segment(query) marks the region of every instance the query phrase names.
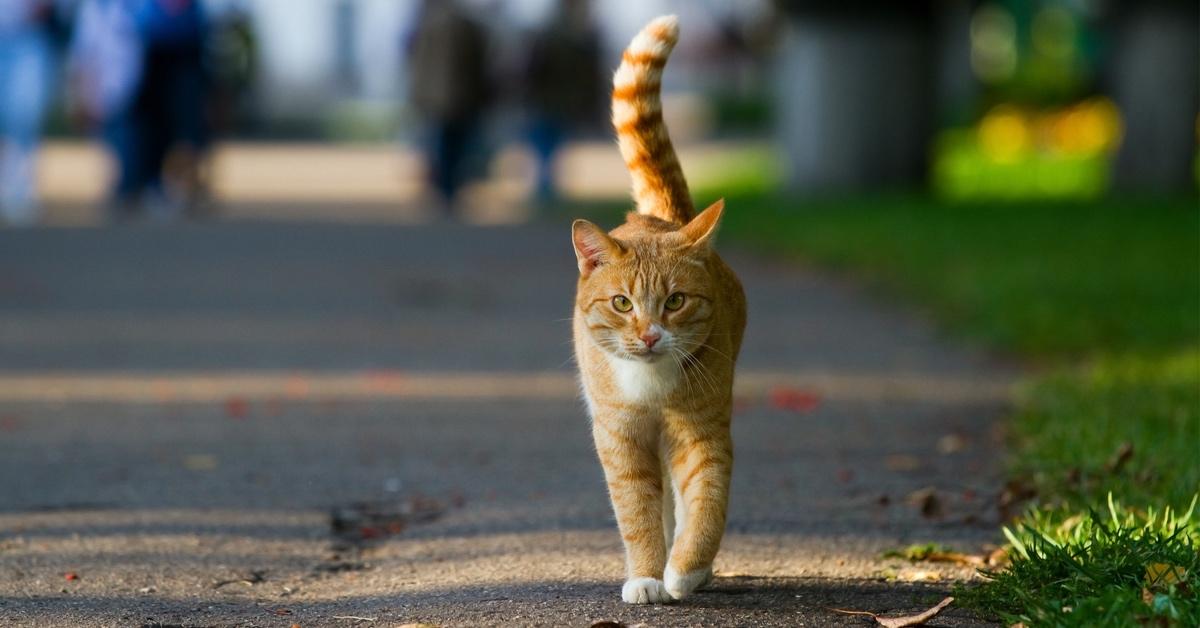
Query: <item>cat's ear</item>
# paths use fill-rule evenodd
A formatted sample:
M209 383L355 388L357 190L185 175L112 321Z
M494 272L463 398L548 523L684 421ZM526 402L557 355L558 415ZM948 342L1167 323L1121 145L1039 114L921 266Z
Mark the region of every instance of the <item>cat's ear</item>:
M612 238L599 227L587 220L577 219L572 226L572 239L580 272L585 278L597 267L608 262L623 251L621 244Z
M709 246L723 214L725 204L724 199L720 199L701 212L679 230L689 246Z

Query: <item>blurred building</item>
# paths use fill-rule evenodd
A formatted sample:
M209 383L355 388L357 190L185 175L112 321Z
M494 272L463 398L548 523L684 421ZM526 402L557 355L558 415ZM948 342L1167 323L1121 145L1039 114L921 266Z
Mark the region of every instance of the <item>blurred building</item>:
M678 13L686 30L664 79L666 114L677 141L723 135L769 137L777 142L787 185L796 191L932 187L941 194L958 197L1095 196L1114 187L1176 189L1194 185L1198 89L1197 2L1189 0L803 0L594 0L592 8L611 67L632 34L654 15ZM384 140L402 130L407 80L403 57L420 0L206 0L214 12L238 6L252 17L258 50L254 133L265 135ZM517 79L529 36L550 14L556 0L459 0L492 30L495 70L502 90L491 126L513 129L520 114Z

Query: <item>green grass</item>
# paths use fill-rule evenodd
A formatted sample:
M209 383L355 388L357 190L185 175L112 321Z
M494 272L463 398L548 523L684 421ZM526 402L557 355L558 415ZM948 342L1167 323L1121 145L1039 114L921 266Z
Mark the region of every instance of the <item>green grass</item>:
M1006 530L1014 556L1011 566L992 576L987 584L977 587L959 586L956 594L960 602L999 618L1007 625L1022 623L1027 626L1131 626L1158 625L1187 627L1200 625L1200 600L1196 592L1200 584L1200 555L1197 551L1197 541L1200 537L1200 517L1196 517L1194 500L1187 511L1133 509L1114 503L1110 498L1104 509L1075 514L1068 509L1035 510Z
M1100 504L1110 492L1138 509L1165 503L1184 507L1200 489L1200 351L1195 350L1159 358L1110 358L1084 368L1066 369L1034 379L1022 396L1020 408L1011 423L1014 439L1013 473L1030 480L1041 495L1073 504ZM1121 460L1123 449L1131 452Z
M729 199L724 236L791 254L820 265L848 271L925 308L953 332L1004 351L1032 358L1073 358L1125 352L1165 352L1200 341L1200 277L1200 217L1193 199L1164 202L1121 202L939 203L916 198L885 198L849 201L791 201L759 197Z

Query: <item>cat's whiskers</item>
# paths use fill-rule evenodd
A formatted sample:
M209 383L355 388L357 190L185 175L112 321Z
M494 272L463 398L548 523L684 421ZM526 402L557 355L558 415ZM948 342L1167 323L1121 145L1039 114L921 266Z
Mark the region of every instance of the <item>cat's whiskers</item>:
M693 355L691 358L696 367L697 371L709 384L710 390L716 395L720 386L716 379L716 377L703 362Z
M672 345L669 349L671 358L683 379L687 392L690 397L693 393L690 378L680 357L685 354L680 349Z
M715 394L717 391L717 387L704 365L694 356L681 349L676 348L687 363L692 366L697 377L698 384L704 384L708 391ZM687 369L684 369L685 378L687 375Z
M698 348L702 348L713 351L716 354L732 363L736 361L726 353L705 342L701 341L694 344ZM681 338L686 342L692 342L698 337L703 336L708 337L717 334L697 334L686 335L688 334L677 334L677 337Z

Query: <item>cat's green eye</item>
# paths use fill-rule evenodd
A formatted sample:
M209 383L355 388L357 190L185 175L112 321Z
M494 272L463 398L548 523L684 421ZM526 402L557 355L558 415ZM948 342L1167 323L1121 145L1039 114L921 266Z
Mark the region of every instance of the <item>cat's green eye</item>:
M632 302L624 295L617 295L612 300L612 306L619 312L626 313L632 310L633 306Z
M666 300L664 305L667 310L673 311L678 310L684 305L685 297L683 293L676 292L670 295Z

